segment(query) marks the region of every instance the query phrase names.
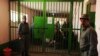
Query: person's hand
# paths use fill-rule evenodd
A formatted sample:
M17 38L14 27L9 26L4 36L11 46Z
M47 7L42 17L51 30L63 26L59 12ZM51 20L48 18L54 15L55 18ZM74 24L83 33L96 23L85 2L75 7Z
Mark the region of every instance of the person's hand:
M18 35L18 36L19 41L22 37L22 35Z
M20 40L21 40L21 37L17 38Z

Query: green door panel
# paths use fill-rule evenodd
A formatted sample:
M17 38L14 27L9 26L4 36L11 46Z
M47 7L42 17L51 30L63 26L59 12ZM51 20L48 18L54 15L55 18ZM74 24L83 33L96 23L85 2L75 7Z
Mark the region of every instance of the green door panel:
M47 28L45 32L46 38L52 39L54 35L54 20L52 16L52 23L50 24L48 24L48 18L46 21L46 28Z
M90 24L93 25L91 26L95 28L95 12L91 12L89 13L90 19Z
M34 19L33 23L34 21L34 38L38 39L43 38L44 34L44 31L45 21L43 17L35 16Z
M48 20L47 17L45 21L44 18L39 16L35 16L34 19L33 23L34 21L34 38L39 39L44 37L44 34L46 38L52 39L52 38L54 34L54 19L52 17L52 24L48 24Z

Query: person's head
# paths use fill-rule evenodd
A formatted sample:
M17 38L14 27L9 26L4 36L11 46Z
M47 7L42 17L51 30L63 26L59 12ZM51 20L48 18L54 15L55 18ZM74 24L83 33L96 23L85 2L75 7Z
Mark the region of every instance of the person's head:
M85 28L90 25L90 19L88 14L83 14L81 18L80 19L82 27Z
M26 16L23 16L22 20L24 21L22 22L26 22Z

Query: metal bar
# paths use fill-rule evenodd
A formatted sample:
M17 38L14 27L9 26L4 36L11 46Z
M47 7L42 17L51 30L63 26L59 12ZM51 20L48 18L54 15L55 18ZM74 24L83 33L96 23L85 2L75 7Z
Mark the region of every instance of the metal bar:
M82 3L82 8L81 6L82 9L81 14L83 14L83 8L84 2L80 2Z
M12 41L12 33L11 35L12 31L12 26L11 28L12 24L11 20L12 22L12 12L13 11L11 11L13 7L12 4L11 0L10 3L10 16L11 18L9 19L10 21L10 30L11 34L10 32L11 38Z
M68 23L67 22L67 18L68 20L67 15L67 11L66 13L67 9L64 8L67 8L67 2L63 2L66 4L62 6L64 7L63 8L65 12L64 13L64 19L65 17L64 22ZM68 42L63 40L63 48L67 48L68 45L67 44ZM63 36L63 39L65 37L66 40L68 38L66 37L68 36ZM64 53L66 53L67 50L66 49ZM65 34L67 35L67 33ZM64 43L65 41L65 45ZM64 24L64 23L63 22L63 24ZM65 29L66 29L66 28L65 27ZM64 33L63 32L63 34L64 34Z
M42 47L41 48L41 52L46 52L45 41L45 29L42 29L44 31L43 34L43 40L41 37L42 43L41 41ZM43 8L41 15L44 19L45 21L46 19L45 20L46 14L46 1L44 0L44 1L40 3L44 4L42 6L42 10ZM45 22L44 24L44 28L45 28Z
M41 11L42 10L39 10L39 16L41 16L41 13L40 15ZM38 3L38 8L40 9L40 6L38 1L37 5Z
M34 31L33 26L33 18L34 17L30 18L30 25L31 23L30 27L30 31L31 35L30 33L31 36L30 41L31 39L31 44L30 47L31 45L31 50L34 50L32 46L33 46L33 40L34 42L33 37L34 37L33 34L33 29ZM32 9L31 5L32 3L30 1L30 14L34 15L33 14L33 11L31 11Z
M45 1L52 2L58 2L56 1L63 2L71 2L71 0L47 0ZM22 1L26 1L29 2L27 1L36 2L43 2L45 0L19 0ZM74 3L76 1L80 2L84 0L74 0Z
M36 17L36 9L35 11L36 6L36 2L31 3L35 5L34 6L35 15ZM37 46L34 52L39 52L37 50L38 48ZM38 41L37 39L36 42ZM30 0L30 2L31 2L31 1ZM34 19L35 19L35 18L34 17ZM34 48L33 49L34 51Z
M54 18L54 37L53 37L53 41L56 35L55 35L55 30L56 30L56 22L57 22L57 17L58 16L57 13L55 13L53 12L54 15L53 18ZM56 52L56 47L54 42L54 52ZM59 5L61 4L58 2ZM57 10L57 8L56 9ZM56 11L56 12L58 12ZM52 2L51 2L52 3ZM56 5L57 5L57 4Z
M13 18L13 22L14 26L16 26L15 21L16 23L16 16L17 18L16 14L17 16L17 11L16 6L17 8L16 0L15 3L15 10L14 15L15 13L15 18ZM15 40L15 36L16 32L14 27L13 29L14 31L14 35L13 40Z
M46 23L47 23L49 15L48 9L49 7L48 2L46 2L46 8L47 14L46 12L47 16L47 20ZM49 52L48 46L46 46L46 52ZM47 26L47 25L46 24L46 26Z
M14 24L16 24L13 26L17 26L17 21L18 17L17 19L18 15L17 17L18 13L17 6L18 6L17 1L15 2L16 6L16 10L15 15L16 13L15 20ZM15 30L18 28L14 28L15 34L15 36L14 40L17 39L17 34L16 36L17 31Z
M15 13L14 11L15 15L15 18L12 19L14 20L13 22L14 26L16 26L16 22L15 24L16 20L17 15L16 17L17 12L16 11L17 11L16 7L17 7L16 1L15 0ZM17 28L13 28L14 32L14 36L13 40L15 40L16 35L15 37L16 33L15 29Z
M70 31L69 29L69 34L70 32L69 36L68 40L69 38L68 43L69 41L68 46L68 54L70 54L71 50L71 46L72 42L71 44L72 33L72 24L73 12L73 1L71 0L70 11L70 18L69 22L70 20L70 25L69 26L71 29Z
M69 10L68 10L70 5L68 4L71 2L67 2L67 14L68 12L67 19L67 24L69 28ZM68 48L68 43L69 31L68 32L67 37L68 35L67 40L67 50ZM67 30L68 30L68 29L67 28Z
M78 9L79 13L78 11L78 18L77 27L78 29L79 24L79 20L80 8L80 2L78 2L79 4L78 5ZM78 30L77 33L78 35Z
M42 3L43 2L39 2L39 5L40 13L39 13L41 17L42 9L41 11Z
M78 29L79 24L79 20L80 8L80 4L81 3L77 2L77 11L78 9L77 15L76 26L76 28ZM76 31L77 36L78 34L78 30L77 30ZM74 45L78 47L76 44ZM75 49L76 49L76 48L75 47Z
M11 24L11 5L10 0L8 1L9 7L9 46L11 45L10 41L11 43L11 26L10 28Z
M78 9L78 2L74 2L75 4L75 6L73 5L75 8L75 13L74 11L75 16L76 17L72 19L75 19L74 23L75 22L74 26L75 24L74 28L76 28L74 31L76 32L74 33L77 33L77 29L76 31L77 27L77 18L78 20L77 15L79 10ZM76 44L74 42L76 41L73 41L73 45L76 46Z
M18 23L20 23L20 0L18 0Z
M64 4L63 6L63 2L61 2L62 4L61 3L62 7L62 12L61 10L62 15L60 19L60 22L63 18L64 20L64 15L63 8ZM63 45L61 45L61 49L63 49ZM60 31L61 29L61 22L60 24ZM63 44L63 40L61 39L62 44ZM62 34L61 33L61 35L62 35ZM62 51L62 53L63 53L63 52Z
M27 12L27 8L28 7L24 7L23 10L25 9L24 13L26 14ZM27 6L27 2L25 2L25 5Z
M76 24L77 18L76 19L77 15L77 2L75 2L75 23L74 27L76 28ZM74 6L74 5L73 4L73 6Z
M35 7L34 8L35 12L35 16L37 16L36 12L35 8L36 9L36 2L34 2L35 6L34 4ZM38 52L38 47L36 47L35 52ZM38 42L38 40L35 41Z
M21 6L20 5L21 9L20 7L20 12L25 13L23 9L25 8ZM20 22L22 19L20 15L20 17ZM20 2L21 4L21 1ZM24 1L24 3L25 3L25 2ZM23 16L22 15L22 17L23 17Z
M59 14L61 12L61 2L59 1L59 12L57 12L57 21L59 21L59 24L60 24L60 20L59 20L61 16L59 18ZM55 48L59 48L60 47L61 48L61 46L55 46ZM60 29L56 29L57 31L59 31ZM60 35L58 37L60 37ZM56 51L58 53L58 51ZM57 10L57 9L56 9ZM57 22L56 23L57 23ZM58 32L57 33L58 33ZM57 36L57 35L56 35Z
M64 7L63 8L65 12L64 13L64 18L66 19L63 21L67 23L67 18L68 20L67 15L69 13L67 13L65 8L67 8L67 2L63 2L66 4L62 6ZM68 45L67 44L68 42L63 40L63 46L65 48L67 48ZM64 36L63 39L65 37L66 40L67 38L67 36ZM66 53L67 50L66 49L64 53ZM64 44L65 41L67 43ZM66 27L65 29L67 30ZM65 34L67 35L67 33ZM63 22L63 24L64 24L64 23Z
M53 33L55 34L55 13L52 13L52 16L54 29ZM57 2L55 2L56 10L57 13ZM54 34L52 38L53 40L54 38ZM55 48L53 51L54 54L55 50ZM53 48L54 48L54 47L53 46Z
M40 46L38 46L37 49L38 52L40 52ZM38 7L39 9L39 2L40 1L36 2L36 4ZM40 16L40 10L38 10L38 16ZM40 28L39 31L42 30L44 30ZM40 37L40 39L41 39L41 38ZM38 39L38 41L39 41L39 40Z
M83 7L82 6L83 6L83 2L80 2L80 14L79 17L80 17L80 15L83 13ZM78 39L77 40L79 39L80 35L81 28L79 26L80 30L78 30ZM77 48L79 52L79 54L81 56L81 52L80 52L79 44L77 45L79 47ZM78 23L80 22L79 18L78 18L78 21L79 21ZM81 8L82 8L82 9ZM80 26L80 25L79 25Z
M34 45L33 40L34 42L33 38L34 40L34 25L33 27L34 23L34 16L33 16L32 20L31 23L32 21L31 27L32 31L31 32L32 36L31 34L32 38L31 36L32 40L32 48L31 46L32 49L31 49L33 53L34 48L33 47ZM30 2L30 7L32 8L32 2ZM34 10L33 8L32 14L33 15L34 14ZM31 9L31 10L32 10L32 9Z
M43 0L43 17L46 22L46 0ZM45 31L44 29L44 34L42 35L44 35L43 39L43 43L41 44L43 44L42 48L42 52L45 52L45 41L44 43L45 39ZM45 24L44 22L44 26L45 28Z
M74 23L75 19L75 1L73 4L73 22L72 20L73 24L73 28L75 28L75 24L74 26L75 22ZM75 30L72 31L75 32Z
M13 35L12 40L14 39L14 29L12 28ZM13 23L14 19L13 18L13 14L12 15L12 25L15 25ZM12 6L15 6L16 7L15 4ZM12 11L12 13L15 13L13 11ZM15 7L12 7L12 9L13 8ZM13 1L12 3L14 3ZM15 8L15 9L16 9L16 8Z

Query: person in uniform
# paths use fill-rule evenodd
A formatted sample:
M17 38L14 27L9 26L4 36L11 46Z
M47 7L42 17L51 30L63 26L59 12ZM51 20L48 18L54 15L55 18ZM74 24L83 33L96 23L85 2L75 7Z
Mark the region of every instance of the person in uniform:
M98 42L97 39L97 34L93 27L90 25L90 19L88 15L87 14L83 14L81 18L80 18L82 29L81 37L80 38L80 42L79 40L80 44L81 56L98 56L97 47Z
M18 34L21 40L21 55L24 56L28 56L28 52L29 46L28 48L29 44L28 41L29 43L29 26L27 22L26 21L26 16L23 16L22 20L23 18L23 20L19 25L18 30Z

